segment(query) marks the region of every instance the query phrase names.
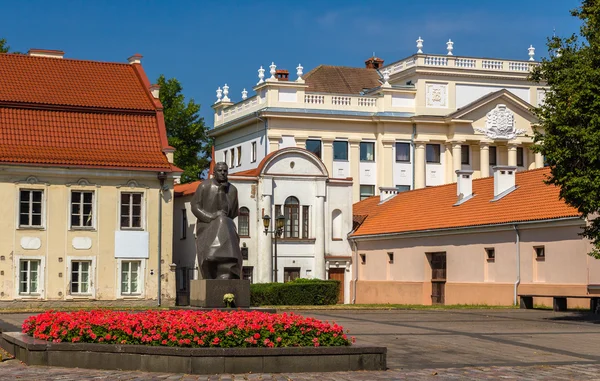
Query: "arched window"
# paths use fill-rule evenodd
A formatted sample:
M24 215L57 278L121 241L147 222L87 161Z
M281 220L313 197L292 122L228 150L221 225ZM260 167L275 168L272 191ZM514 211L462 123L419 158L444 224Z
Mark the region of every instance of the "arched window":
M249 209L245 207L241 207L239 210L238 217L238 233L240 237L249 237L249 230L250 232L249 225Z
M295 197L291 196L286 199L284 206L285 226L285 238L299 238L299 200Z
M341 240L342 238L342 212L338 209L337 209L333 211L332 216L332 239L335 240Z

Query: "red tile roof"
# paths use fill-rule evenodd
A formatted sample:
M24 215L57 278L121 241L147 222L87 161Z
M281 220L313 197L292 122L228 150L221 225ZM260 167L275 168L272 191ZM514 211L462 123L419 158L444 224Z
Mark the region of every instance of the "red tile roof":
M559 189L552 185L546 185L544 181L550 172L547 168L516 173L516 183L517 189L495 202L490 202L493 198L493 177L473 180L474 197L457 206L456 183L400 193L383 203L379 204L379 197L372 197L354 204L352 214L369 216L352 235L356 237L368 235L403 233L417 231L476 226L562 218L579 216L576 209L566 205L559 197Z
M12 54L0 54L0 163L58 166L72 166L161 171L181 171L169 163L163 151L168 149L161 103L150 95L148 80L139 64L135 65L28 56Z
M320 65L306 74L304 78L308 87L307 91L312 92L337 93L340 94L358 94L364 89L376 88L381 85L380 77L376 70L372 69L325 65Z
M174 186L174 191L175 197L180 197L193 195L199 185L203 180L199 180L192 182L183 184L179 184Z
M44 57L39 57L17 54L0 54L0 101L9 102L102 108L141 110L155 110L155 106L148 92L142 86L134 65L119 63L113 63Z

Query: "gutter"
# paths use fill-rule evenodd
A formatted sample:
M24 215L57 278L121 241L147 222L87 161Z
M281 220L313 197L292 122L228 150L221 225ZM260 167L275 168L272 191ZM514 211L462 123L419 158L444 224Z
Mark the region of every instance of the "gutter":
M517 227L517 223L513 225L516 235L516 280L514 284L514 291L513 304L517 306L517 301L518 287L520 283L520 233Z
M412 123L412 131L410 143L411 147L412 159L411 157L412 167L412 181L411 190L415 190L415 172L416 168L415 151L415 147L414 140L416 135L417 127L416 123Z
M351 304L356 304L356 295L358 276L358 265L357 267L358 261L358 253L357 244L353 239L349 239L350 244L351 242L352 248L352 254L353 276L353 297L351 301Z
M162 291L161 286L161 278L162 246L162 213L163 191L164 184L166 177L165 172L159 172L157 177L160 183L159 193L158 220L158 247L157 282L157 304L160 308L162 300L161 295Z

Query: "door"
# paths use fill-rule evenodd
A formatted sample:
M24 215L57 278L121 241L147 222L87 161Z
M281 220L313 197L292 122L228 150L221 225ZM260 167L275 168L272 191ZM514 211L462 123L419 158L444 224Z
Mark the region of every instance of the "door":
M342 304L344 301L344 285L345 269L343 268L331 268L329 269L328 278L331 280L338 280L340 283L340 285L338 297L338 304Z
M446 253L445 252L441 253L430 253L430 262L432 273L432 295L431 293L432 300L432 304L445 304L445 294L446 272Z

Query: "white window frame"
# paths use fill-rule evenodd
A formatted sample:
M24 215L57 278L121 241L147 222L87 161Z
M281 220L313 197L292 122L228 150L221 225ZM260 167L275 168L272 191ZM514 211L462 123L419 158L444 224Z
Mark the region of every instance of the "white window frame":
M16 206L16 223L17 229L26 229L30 230L33 229L42 230L46 228L46 213L47 197L47 193L46 188L30 187L22 187L17 189ZM35 191L42 192L41 204L41 218L40 225L20 225L20 210L21 198L20 196L22 191ZM31 215L31 210L29 212Z
M227 149L223 151L223 162L227 163L228 166L229 164L227 158L228 151Z
M14 299L45 299L45 256L14 255L14 262L15 288L15 294ZM38 294L20 294L20 262L23 260L35 260L40 262L38 269Z
M242 146L238 146L236 149L237 153L236 164L238 167L242 165Z
M146 262L148 260L141 258L117 258L117 264L116 285L115 290L117 290L116 299L141 299L145 298L145 284ZM138 279L138 284L140 288L140 294L122 294L121 284L121 280L122 262L132 262L134 261L140 262L140 265Z
M230 151L230 163L228 163L230 169L233 168L234 168L235 160L235 148L231 148Z
M97 203L97 194L95 190L87 189L71 189L69 195L69 202L67 208L68 208L69 230L96 230L96 225ZM73 192L88 192L92 193L92 226L72 226L72 200ZM82 219L83 217L83 212L81 209Z
M65 284L65 299L96 299L96 256L66 256ZM89 278L88 293L79 293L73 294L71 293L72 263L75 261L85 261L90 262L89 274Z
M146 231L146 200L147 194L145 191L132 189L130 190L124 190L119 193L118 203L117 220L117 226L120 231ZM128 193L130 194L137 193L141 194L141 204L140 206L141 210L140 223L140 227L121 227L121 205L122 207L121 198L123 193ZM131 216L131 209L130 212Z
M252 163L256 162L257 158L257 145L256 141L252 141L254 142L251 142L251 161Z

